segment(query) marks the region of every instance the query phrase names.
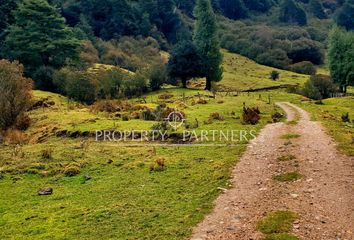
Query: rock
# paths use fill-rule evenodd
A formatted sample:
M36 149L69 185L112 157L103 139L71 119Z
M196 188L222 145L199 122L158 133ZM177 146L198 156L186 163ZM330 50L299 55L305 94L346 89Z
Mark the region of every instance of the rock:
M85 181L87 181L91 179L92 178L88 175L85 175L84 178Z
M293 198L296 198L300 195L296 194L291 194L289 195Z
M44 188L38 190L38 195L51 195L53 193L53 189L49 187Z

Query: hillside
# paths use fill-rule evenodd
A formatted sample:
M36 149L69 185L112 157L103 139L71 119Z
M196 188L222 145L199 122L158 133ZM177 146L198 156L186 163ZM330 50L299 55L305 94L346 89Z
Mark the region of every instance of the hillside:
M219 84L221 88L220 90L230 91L240 91L260 89L264 88L275 87L285 85L302 85L309 79L309 75L298 74L293 72L277 69L259 64L247 58L237 54L233 54L227 51L223 51L224 60L223 64L224 72L222 81ZM276 71L280 73L280 78L275 81L270 79L270 75L272 71Z

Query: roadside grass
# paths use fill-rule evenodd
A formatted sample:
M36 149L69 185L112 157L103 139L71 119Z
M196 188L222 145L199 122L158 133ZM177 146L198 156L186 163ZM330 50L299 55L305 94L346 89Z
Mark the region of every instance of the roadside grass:
M282 234L291 232L293 223L297 218L297 214L290 211L277 211L270 213L265 217L257 222L257 229L261 232L265 234Z
M309 76L288 71L284 70L277 69L270 67L261 65L247 58L240 55L231 53L225 50L223 50L224 61L223 65L224 71L224 76L222 80L219 84L220 88L226 90L238 91L278 86L286 84L297 84L301 85L305 83L309 78ZM270 79L270 74L273 70L280 72L280 79L274 81Z
M1 146L0 157L0 239L5 239L9 236L15 239L147 239L185 239L189 237L193 229L213 207L213 201L221 191L217 188L228 188L232 168L245 150L248 141L244 139L233 146L219 146L211 147L195 146L190 145L177 147L150 146L128 147L119 142L98 142L93 138L80 138L55 137L53 132L62 130L83 131L92 131L116 127L120 130L142 129L149 130L157 122L137 119L126 121L106 113L93 113L87 107L70 101L59 95L38 91L34 91L36 99L48 98L56 103L53 106L34 110L30 112L33 123L26 133L31 137L38 138L43 140L19 146L8 144ZM159 104L159 95L168 92L174 94L173 99L163 100L169 107L180 106L188 121L194 124L197 118L200 125L188 129L199 132L203 130L242 130L259 132L270 120L275 106L258 99L258 94L243 95L236 97L219 95L216 99L209 98L209 93L199 90L168 89L148 94L145 98L146 103L142 103L141 98L129 100L133 104L145 104L152 108ZM261 111L261 122L255 126L242 124L241 118L244 101L249 106L258 106ZM44 187L51 187L55 191L49 196L37 196L37 190ZM210 115L216 112L223 116L223 120L209 121ZM206 99L207 104L193 104L200 98ZM71 177L65 176L69 167L76 167L70 173ZM223 140L216 139L217 143L230 143ZM158 164L163 158L163 167Z
M289 172L273 176L273 180L275 180L281 182L292 182L297 180L301 178L302 176L299 172L295 171L297 172Z
M286 122L287 125L297 125L298 123L298 121L297 120L294 120Z
M281 136L281 139L289 140L292 139L296 139L301 137L301 135L297 134L289 133L291 134L286 134Z
M333 137L337 144L338 149L343 153L350 156L354 156L354 102L354 97L346 97L342 98L334 98L323 100L323 105L318 105L313 102L306 102L294 101L294 103L311 113L312 120L321 122L326 129L329 134ZM350 122L343 122L341 118L343 114L345 114L349 112Z
M297 158L293 155L284 155L279 157L278 156L278 161L290 161L295 159Z

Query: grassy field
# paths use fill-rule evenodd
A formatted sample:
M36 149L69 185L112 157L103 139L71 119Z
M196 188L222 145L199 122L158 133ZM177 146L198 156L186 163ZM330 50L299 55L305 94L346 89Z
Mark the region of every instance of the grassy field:
M260 65L253 61L247 58L240 55L230 53L226 51L223 51L224 59L224 65L223 63L224 72L223 79L220 83L220 88L225 90L240 91L245 90L265 88L283 85L288 84L296 85L297 84L301 85L305 83L309 78L309 76L283 70L273 68L266 66ZM276 81L270 80L270 74L273 70L280 72L280 78Z
M143 97L119 103L130 107L118 113L96 112L90 108L71 101L62 96L39 91L34 92L36 101L43 100L48 103L50 107L42 107L30 112L32 125L26 132L29 144L6 144L0 147L0 239L186 239L190 236L192 229L212 208L212 202L223 189L230 187L229 178L233 167L246 148L247 141L241 141L235 144L222 140L217 140L218 146L197 146L200 142L178 147L164 146L155 146L148 142L141 146L131 147L118 142L105 142L95 141L94 137L56 137L54 132L63 131L84 133L110 129L123 130L149 130L159 122L131 118L142 109L155 109L160 104L183 111L187 120L186 125L177 131L192 130L200 134L200 130L242 130L259 132L271 119L271 114L279 110L272 104L276 101L291 101L311 112L315 119L323 121L338 142L341 149L350 154L353 148L348 141L353 131L349 124L343 124L340 120L341 114L348 111L354 117L351 107L353 99L326 100L322 106L307 102L301 102L302 97L282 91L276 91L256 93L242 93L237 96L218 94L216 99L210 98L210 93L200 90L188 90L171 88L152 93ZM277 81L268 80L269 73L274 69L258 65L242 57L224 52L226 73L221 84L228 88L240 90L290 83L302 83L309 77L281 70L281 79ZM244 102L248 106L260 108L262 121L256 125L243 125L241 118ZM44 187L53 187L54 193L49 196L37 196L37 190ZM160 98L166 94L172 97L165 99ZM123 119L122 115L128 115L130 119ZM335 115L326 119L327 115Z
M328 99L324 100L322 105L319 105L314 102L303 102L295 101L296 104L301 107L310 112L313 120L321 122L327 130L330 135L334 138L338 145L338 149L344 153L350 156L354 156L354 97L345 97L343 98L336 98ZM342 115L349 113L350 121L352 122L342 122Z
M156 122L152 121L136 120L124 121L107 113L94 113L88 108L70 101L59 95L35 91L36 100L43 99L56 103L48 108L40 108L30 113L33 123L27 134L31 137L30 144L2 146L0 154L0 230L0 239L182 239L186 239L190 234L192 229L212 207L212 202L223 188L228 188L231 169L246 147L246 140L235 146L213 146L157 147L153 146L127 147L119 143L105 142L97 142L92 138L60 138L53 136L53 131L68 130L78 131L116 128L123 130L135 128L149 130ZM215 99L198 96L198 93L207 95L205 91L170 89L145 96L146 103L141 103L141 99L131 100L132 104L153 107L164 102L171 107L178 105L186 98L182 110L192 123L198 118L199 126L195 130L207 129L226 130L254 130L258 132L271 119L270 115L275 111L274 106L259 98L258 94L244 94L238 97L228 96L219 96ZM249 106L258 106L261 111L261 122L257 125L242 125L240 117L244 101ZM37 190L43 187L51 187L55 190L52 196L37 196ZM165 165L161 172L151 170L158 160L163 161ZM216 112L223 116L223 120L209 120L210 114ZM160 100L159 96L168 91L173 97L167 100ZM77 175L71 177L64 175L72 168L76 171ZM200 99L204 99L207 104L194 104Z

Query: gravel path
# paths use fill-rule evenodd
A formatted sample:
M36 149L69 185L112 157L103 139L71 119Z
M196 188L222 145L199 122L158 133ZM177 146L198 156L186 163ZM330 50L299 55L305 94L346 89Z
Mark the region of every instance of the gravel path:
M325 132L319 123L311 121L307 112L289 103L279 103L277 104L287 112L288 121L294 120L299 117L298 125L294 125L282 123L271 124L264 128L256 139L251 142L247 150L233 171L232 188L216 199L214 211L203 220L194 230L192 240L220 239L249 240L263 239L264 235L256 230L256 222L272 211L289 210L298 214L299 218L293 225L293 234L304 240L354 240L354 158L343 156L336 150L334 142ZM298 171L302 174L302 178L294 182L286 183L277 182L272 179L272 175L290 171ZM301 135L296 139L286 140L281 137L289 133ZM297 158L289 161L279 161L278 158L285 155L293 155Z

